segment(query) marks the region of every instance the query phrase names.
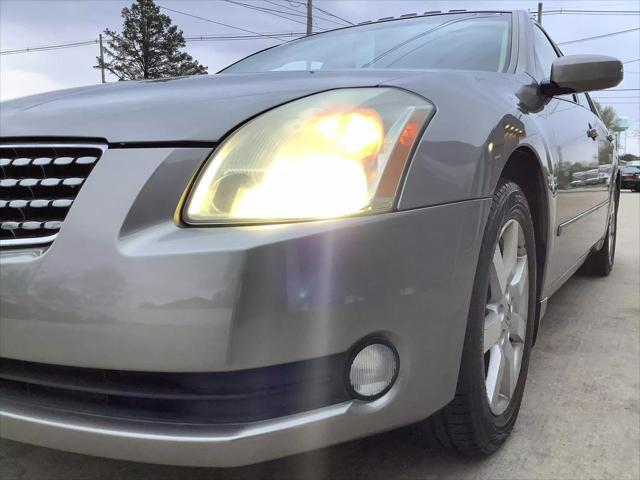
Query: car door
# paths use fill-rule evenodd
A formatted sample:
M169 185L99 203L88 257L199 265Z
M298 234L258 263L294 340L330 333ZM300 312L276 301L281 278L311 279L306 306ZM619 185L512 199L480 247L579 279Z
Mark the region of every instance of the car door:
M600 171L599 139L606 139L606 134L600 131L600 121L590 109L580 104L576 95L563 95L550 99L541 114L548 123L554 139L554 155L558 159L555 180L556 187L555 200L554 248L549 269L549 279L553 282L570 270L603 235L607 211L606 207L607 193L600 180ZM540 27L534 23L534 47L539 70L539 80L550 78L552 62L559 56L559 52ZM606 156L603 149L603 163Z
M614 177L617 169L617 164L613 142L613 138L604 123L601 119L597 110L587 93L580 93L577 96L579 102L585 109L591 113L594 127L597 131L596 137L598 146L598 181L594 188L594 194L597 194L599 202L605 202L611 198L610 194L615 187Z

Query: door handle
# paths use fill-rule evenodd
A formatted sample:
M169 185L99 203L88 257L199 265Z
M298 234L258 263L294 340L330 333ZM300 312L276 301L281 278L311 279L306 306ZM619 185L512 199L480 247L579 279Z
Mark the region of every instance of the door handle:
M590 125L589 123L589 128L587 131L587 136L592 139L594 140L597 138L598 134L597 129L592 127L591 123Z

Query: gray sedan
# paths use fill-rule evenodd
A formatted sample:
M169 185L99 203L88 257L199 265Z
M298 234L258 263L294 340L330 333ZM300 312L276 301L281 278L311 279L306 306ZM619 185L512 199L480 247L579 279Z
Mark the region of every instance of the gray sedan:
M615 87L622 79L622 63L611 57L565 56L525 11L433 14L380 21L309 36L249 56L216 75L100 85L38 95L2 103L0 119L0 435L11 439L76 452L137 461L206 466L232 466L268 460L420 422L432 438L465 454L491 454L503 444L512 430L521 405L532 345L549 297L581 266L606 276L613 268L620 178L612 140L586 91Z

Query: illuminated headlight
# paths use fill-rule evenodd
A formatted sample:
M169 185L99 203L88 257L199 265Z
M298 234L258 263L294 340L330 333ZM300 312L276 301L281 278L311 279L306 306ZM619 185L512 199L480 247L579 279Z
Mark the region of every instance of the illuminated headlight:
M433 106L422 98L404 91L390 88L350 88L330 91L309 96L278 107L255 118L233 132L214 152L195 179L182 209L182 221L191 224L261 223L331 218L340 216L388 211L393 208L405 168L425 124L433 111Z
M348 386L354 397L369 401L377 399L389 391L397 377L399 366L399 357L394 347L385 341L373 341L360 347L351 358L348 368Z

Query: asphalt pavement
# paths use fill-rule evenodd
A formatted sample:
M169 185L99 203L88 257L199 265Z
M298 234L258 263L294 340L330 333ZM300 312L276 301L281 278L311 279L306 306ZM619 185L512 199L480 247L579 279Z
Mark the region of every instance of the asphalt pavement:
M609 278L597 278L578 273L563 286L550 301L532 357L522 409L512 436L500 451L486 459L465 458L453 453L426 449L419 427L410 427L358 441L262 464L229 470L170 467L104 459L68 453L6 441L0 441L0 478L4 480L88 480L179 479L183 480L278 479L304 480L309 479L584 479L640 479L640 194L623 193L621 198L616 265Z

